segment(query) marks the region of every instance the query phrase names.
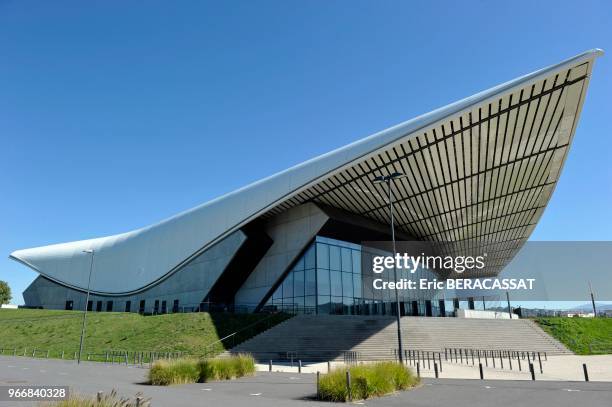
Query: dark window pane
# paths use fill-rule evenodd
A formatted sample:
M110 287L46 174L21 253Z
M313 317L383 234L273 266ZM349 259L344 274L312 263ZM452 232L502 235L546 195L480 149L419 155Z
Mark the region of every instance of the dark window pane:
M307 269L305 272L305 294L308 295L315 295L317 294L316 289L316 273L314 269Z
M354 294L353 291L353 275L352 273L342 272L342 278L343 296L352 298Z
M352 269L353 273L357 273L360 274L361 272L361 252L353 249L352 254Z
M329 269L329 246L325 244L318 243L317 246L317 268L324 268Z
M353 274L354 297L359 298L363 297L362 290L362 280L360 275L358 274Z
M293 273L289 273L285 278L285 279L283 283L283 298L289 298L293 297Z
M330 313L333 314L342 314L343 310L342 297L332 297L331 300L331 308Z
M317 309L319 314L329 314L330 312L330 299L329 295L324 295L326 296L319 295L317 298Z
M296 297L299 296L303 296L304 294L304 271L302 270L297 270L293 272L294 276L294 294Z
M305 307L308 308L312 308L316 307L316 297L314 296L306 296L305 299Z
M314 268L316 267L315 254L315 246L314 244L310 246L310 247L306 252L304 256L304 262L305 260L304 267L306 269Z
M329 270L323 269L317 269L317 290L319 295L330 295L330 291Z
M348 272L352 272L352 257L351 250L347 248L343 248L341 249L342 271Z
M329 268L332 270L341 270L341 251L340 247L336 246L329 246L330 266Z
M343 274L339 271L330 271L331 285L331 294L334 296L342 296L342 278L341 274Z

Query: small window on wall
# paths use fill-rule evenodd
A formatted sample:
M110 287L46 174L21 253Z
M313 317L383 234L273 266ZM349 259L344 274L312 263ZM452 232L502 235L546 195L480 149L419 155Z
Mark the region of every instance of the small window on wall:
M101 312L102 310L102 301L97 301L96 306L96 310L97 312Z
M73 310L73 301L71 300L67 301L66 300L65 309L68 310Z
M156 314L159 312L159 300L155 300L154 304L154 308L153 313Z
M144 314L145 313L145 309L146 301L144 300L140 300L139 307L139 312L140 314Z
M126 301L125 306L125 312L131 312L131 301Z
M93 307L93 301L89 300L91 301L88 301L87 306L87 311L92 311Z
M163 299L162 304L161 312L164 314L167 312L167 302L168 301L164 300Z
M106 311L108 312L112 312L113 310L113 301L107 301L106 307Z
M179 301L180 300L176 299L173 301L173 305L172 312L175 313L179 312Z

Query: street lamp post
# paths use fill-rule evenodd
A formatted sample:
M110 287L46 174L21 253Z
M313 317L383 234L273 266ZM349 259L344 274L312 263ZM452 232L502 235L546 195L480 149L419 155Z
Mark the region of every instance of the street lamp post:
M95 252L92 248L87 250L83 250L83 252L91 254L90 266L89 273L88 281L86 298L83 317L82 324L82 330L80 339L80 343L78 355L77 363L80 364L83 346L85 332L86 326L86 319L89 301L90 293L90 286L93 267L94 256Z
M405 175L399 172L395 172L386 176L379 176L373 179L373 183L384 183L387 185L388 193L389 207L391 230L393 256L396 257L396 245L394 227L393 198L391 182L396 179L405 177ZM398 350L399 356L399 362L403 365L403 352L401 328L401 314L398 289L395 283L396 320L397 324ZM397 283L397 270L396 263L394 260L393 272L394 270L394 279Z

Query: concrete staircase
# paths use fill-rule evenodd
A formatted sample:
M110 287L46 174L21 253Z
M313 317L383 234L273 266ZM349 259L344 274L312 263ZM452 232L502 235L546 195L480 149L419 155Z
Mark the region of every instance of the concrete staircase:
M301 359L306 361L325 360L342 360L346 351L358 352L360 360L382 360L394 358L394 351L397 347L397 330L394 317L314 315L299 315L288 320L251 339L244 342L233 348L228 353L249 352L258 360ZM444 347L495 350L537 351L551 354L572 354L562 344L547 334L532 321L524 319L503 320L417 317L402 317L401 322L404 348L427 351L444 351Z

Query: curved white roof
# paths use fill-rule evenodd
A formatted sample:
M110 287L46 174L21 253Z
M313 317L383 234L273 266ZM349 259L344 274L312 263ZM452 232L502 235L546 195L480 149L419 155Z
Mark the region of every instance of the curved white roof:
M565 157L579 115L593 60L603 52L596 49L581 54L560 63L529 74L418 117L300 164L150 226L129 232L111 236L15 251L9 257L25 264L48 278L77 289L84 289L87 284L90 256L82 250L94 249L95 253L94 269L95 277L92 281L92 292L111 294L124 294L140 290L164 278L190 259L251 220L282 207L288 202L356 163L375 156L403 142L414 140L439 126L450 123L451 129L455 119L465 117L486 107L491 115L491 105L499 102L500 116L502 101L509 99L508 112L512 107L512 96L523 105L523 92L531 88L532 99L536 85L541 86L541 97L547 96L550 102L558 87L560 90L556 104L575 104L574 111L564 108L559 119L560 127L550 131L568 139L558 158L552 156L554 182ZM561 85L556 85L558 76L563 76L567 84L581 83L581 91L563 93ZM421 237L426 238L431 235L422 231ZM543 200L548 201L551 190Z

